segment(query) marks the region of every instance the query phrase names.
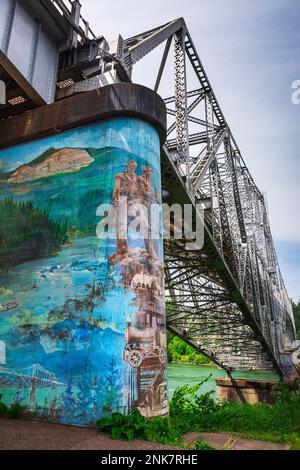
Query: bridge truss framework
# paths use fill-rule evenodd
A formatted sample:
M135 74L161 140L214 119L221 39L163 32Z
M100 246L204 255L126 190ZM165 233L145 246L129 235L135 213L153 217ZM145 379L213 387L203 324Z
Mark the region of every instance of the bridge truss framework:
M125 41L127 57L124 61L124 67L129 64L129 75L134 64L165 40L166 44L154 89L158 91L164 68L173 44L174 68L174 95L165 100L169 117L168 136L163 152L163 182L168 202L192 203L197 214L199 205L205 208L205 244L202 250L187 251L183 240L165 241L166 300L168 329L205 354L230 373L232 369L269 369L284 374L291 373L292 367L290 349L295 339L295 331L291 303L288 297L280 271L272 238L265 199L257 187L244 161L239 148L226 121L187 28L183 19L179 19ZM188 61L199 83L199 88L189 90L187 86L189 77Z

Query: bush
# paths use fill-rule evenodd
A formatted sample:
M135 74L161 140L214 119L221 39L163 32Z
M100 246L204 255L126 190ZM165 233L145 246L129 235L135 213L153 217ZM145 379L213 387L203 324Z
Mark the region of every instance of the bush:
M211 378L211 375L206 378L206 379L199 383L191 387L187 385L180 387L175 390L174 394L170 403L170 411L171 415L194 415L200 413L210 413L217 410L219 406L213 399L211 396L213 392L211 391L201 395L199 393L201 386Z
M0 417L2 417L6 416L8 408L7 405L2 402L0 402Z
M177 426L173 426L170 419L167 417L155 417L147 420L147 426L144 432L144 436L143 436L146 440L163 443L164 444L170 444L175 445L179 442L181 435L180 430Z
M220 407L217 411L210 414L200 414L194 422L194 426L200 431L235 432L260 432L288 434L295 433L300 434L300 401L299 396L294 396L289 403L276 403L275 405L261 404L252 405L248 404L227 403L226 406Z
M196 442L196 444L195 449L198 450L217 450L211 446L203 441L200 440Z
M146 420L136 409L133 413L127 416L119 413L114 413L111 418L104 418L97 421L95 426L100 430L109 434L114 439L124 439L128 440L139 439L144 439L164 443L176 443L180 436L178 431L171 427L169 418L165 417L155 417Z
M22 418L25 412L26 409L27 408L19 403L15 403L15 404L10 405L7 410L7 414L8 418L13 419L18 419Z
M141 416L137 409L131 414L127 416L117 413L113 413L111 418L105 418L101 419L96 422L96 427L104 432L109 433L113 439L123 439L132 440L141 436L146 428L147 424L145 418Z

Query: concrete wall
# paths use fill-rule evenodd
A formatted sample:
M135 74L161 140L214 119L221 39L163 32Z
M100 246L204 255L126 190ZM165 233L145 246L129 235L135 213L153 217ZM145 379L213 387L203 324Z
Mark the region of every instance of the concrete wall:
M235 382L244 398L246 402L250 404L264 403L275 404L275 399L274 392L278 389L279 383L275 381L268 381L248 380L236 379ZM216 379L216 389L217 399L240 403L241 401L240 397L235 387L229 377L224 379Z

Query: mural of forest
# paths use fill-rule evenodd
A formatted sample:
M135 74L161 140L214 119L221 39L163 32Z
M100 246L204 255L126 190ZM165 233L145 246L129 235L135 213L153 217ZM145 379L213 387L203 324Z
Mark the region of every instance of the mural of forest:
M97 238L96 227L100 220L95 213L100 204L110 202L117 204L115 195L118 182L127 177L128 163L134 162L136 192L145 205L150 204L154 196L160 203L160 148L158 135L153 127L136 119L117 118L0 151L0 340L6 344L6 362L0 365L0 393L4 402L21 402L37 415L59 422L81 425L87 424L114 411L129 412L137 405L145 415L166 414L167 408L165 366L165 326L163 292L162 242L136 247L132 240L120 255L118 243ZM129 261L132 269L128 271Z

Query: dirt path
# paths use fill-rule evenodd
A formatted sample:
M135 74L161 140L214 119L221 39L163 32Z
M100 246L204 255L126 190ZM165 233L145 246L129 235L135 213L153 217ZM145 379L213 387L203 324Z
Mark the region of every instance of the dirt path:
M147 450L180 450L179 448L138 440L133 441L113 440L108 436L94 429L74 427L70 426L23 420L12 420L0 418L0 450ZM248 440L228 433L190 433L183 437L187 447L193 448L195 442L201 440L205 442L216 449L229 450L288 450L288 445L261 441Z
M140 440L131 442L119 440L113 440L105 434L93 429L83 428L31 421L23 420L11 420L0 418L0 449L3 450L172 450L179 449L175 447L162 445Z

